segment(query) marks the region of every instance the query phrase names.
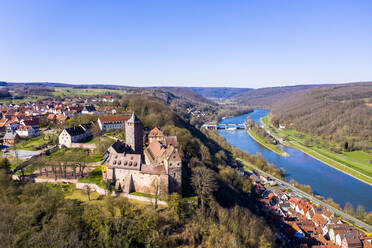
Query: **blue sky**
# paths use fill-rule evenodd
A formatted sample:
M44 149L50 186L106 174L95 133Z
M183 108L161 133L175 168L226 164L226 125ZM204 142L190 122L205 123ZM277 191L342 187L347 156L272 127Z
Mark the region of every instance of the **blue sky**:
M176 1L124 0L118 1L86 0L2 0L0 6L0 80L17 82L34 81L76 83L101 83L140 86L203 86L258 87L316 83L337 83L372 80L372 1L338 1L311 0L307 1L253 0L238 1L230 0Z

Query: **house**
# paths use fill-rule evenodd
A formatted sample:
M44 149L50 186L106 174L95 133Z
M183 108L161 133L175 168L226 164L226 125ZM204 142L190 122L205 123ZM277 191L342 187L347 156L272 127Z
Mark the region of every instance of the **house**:
M50 121L54 121L56 117L56 115L54 114L48 114L47 119Z
M328 236L331 241L336 242L336 238L337 234L342 233L348 232L347 231L351 228L346 224L332 224L328 225Z
M118 115L114 116L110 116L102 117L98 118L98 122L97 120L99 126L102 131L108 131L116 129L124 129L125 125L125 122L129 120L131 116L132 115Z
M362 244L359 236L359 232L357 230L353 229L344 233L338 234L336 237L336 244L342 246L342 248L362 248Z
M62 123L63 122L64 122L69 119L69 117L65 115L57 115L56 118L58 121Z
M3 118L1 119L0 120L0 133L5 133L6 131L6 124L8 123L8 119L7 118Z
M144 135L143 126L140 120L133 113L130 119L125 122L126 138L126 143L119 140L114 143L107 151L104 156L104 161L102 166L103 180L112 180L117 189L121 189L124 193L141 192L150 194L167 193L177 192L181 194L182 162L176 147L169 144L167 145L156 140L152 142L143 150L143 141Z
M3 138L3 144L6 145L13 145L18 142L19 138L19 136L14 130L12 127L7 127L6 133L5 134Z
M39 134L32 126L26 125L19 125L16 131L20 138L30 138L38 135Z
M40 125L39 120L38 118L25 118L20 121L20 124L26 126L30 126L34 129L36 130L40 129Z
M59 136L59 144L60 146L64 146L70 148L72 145L72 143L77 143L85 140L91 136L90 133L91 123L87 124L84 124L77 126L69 128L64 129Z
M81 113L84 114L95 114L97 113L96 108L92 105L88 105L84 107Z

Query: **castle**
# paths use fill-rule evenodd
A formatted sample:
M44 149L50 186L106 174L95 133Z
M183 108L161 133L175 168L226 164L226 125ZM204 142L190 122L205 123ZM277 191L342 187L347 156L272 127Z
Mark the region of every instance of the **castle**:
M124 193L141 192L151 194L165 193L169 194L174 192L181 193L182 167L182 162L178 152L177 136L165 136L163 132L159 128L155 128L145 137L143 125L133 112L130 119L125 122L126 140L125 142L118 140L107 150L104 156L104 161L102 166L103 180L111 180L115 185L115 189L121 189ZM148 145L144 148L144 139L146 137Z

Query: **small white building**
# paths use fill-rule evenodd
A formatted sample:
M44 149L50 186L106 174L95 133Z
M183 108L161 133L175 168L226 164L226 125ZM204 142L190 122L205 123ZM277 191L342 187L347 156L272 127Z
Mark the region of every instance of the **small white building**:
M90 135L89 129L91 128L91 124L82 124L82 125L64 129L59 136L59 145L68 147L69 149L72 145L72 143L77 143L86 140Z
M19 125L16 131L19 137L24 138L29 138L37 136L39 134L33 127L26 125Z
M92 105L87 105L89 106L85 106L82 111L81 113L84 114L95 114L97 113L96 108Z

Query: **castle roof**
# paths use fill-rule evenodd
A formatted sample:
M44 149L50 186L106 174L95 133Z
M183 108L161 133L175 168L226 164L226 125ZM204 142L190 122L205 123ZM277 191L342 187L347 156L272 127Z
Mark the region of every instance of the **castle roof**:
M178 145L177 138L177 136L166 136L165 139L165 145L167 146L171 145L175 147L179 146Z
M152 141L146 149L146 150L149 154L151 158L151 160L155 160L162 156L166 150L162 144L159 141L155 140L153 141Z
M139 120L134 112L132 112L132 114L130 118L127 122L130 123L140 123L140 120Z
M155 128L151 130L148 136L151 137L164 136L164 134L162 130L160 128L156 127Z
M111 145L112 149L117 153L128 153L133 152L130 146L129 146L123 142L119 140L118 140L113 144Z

